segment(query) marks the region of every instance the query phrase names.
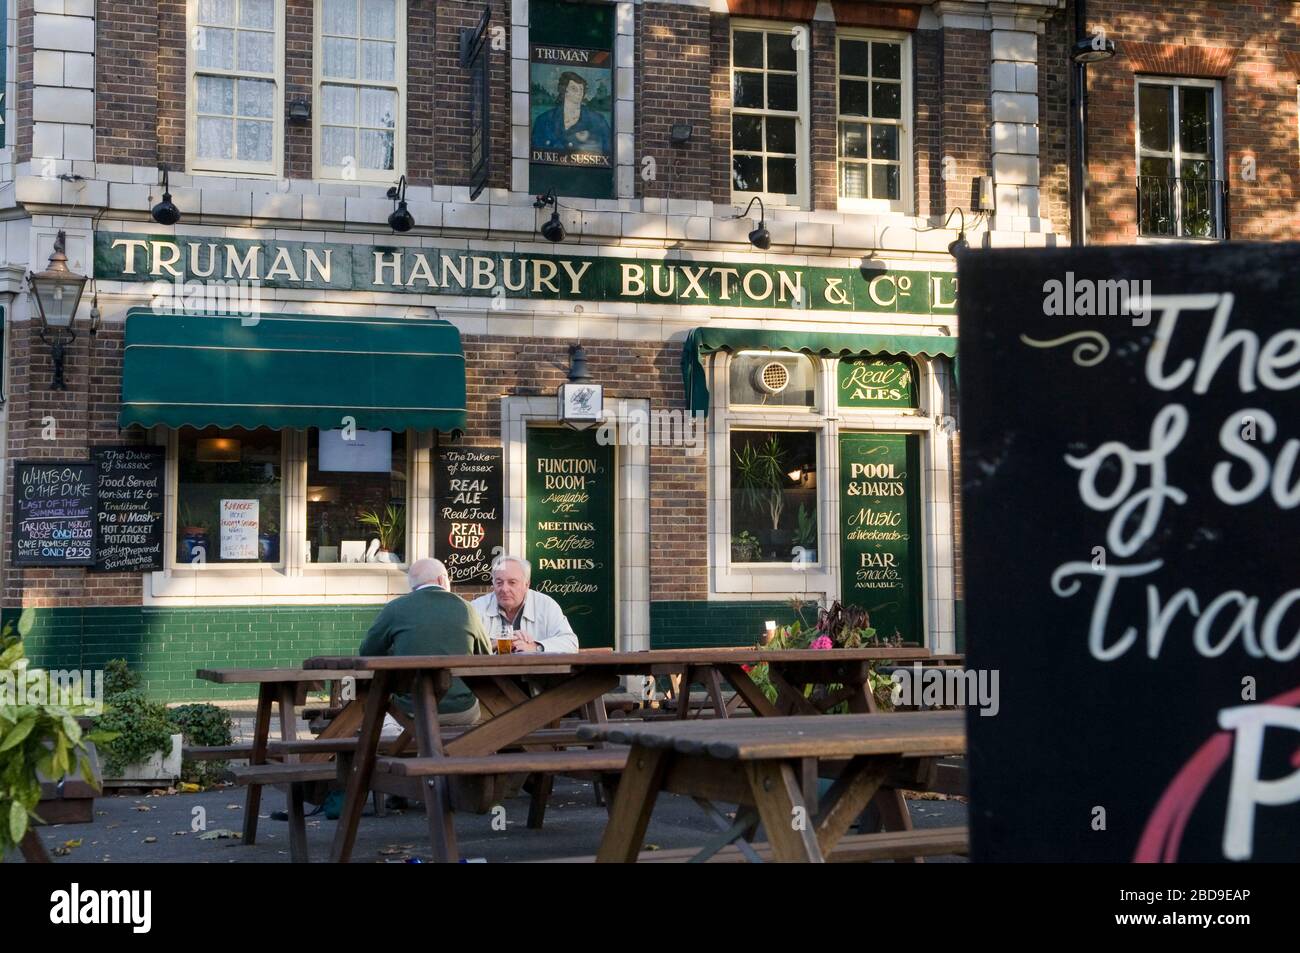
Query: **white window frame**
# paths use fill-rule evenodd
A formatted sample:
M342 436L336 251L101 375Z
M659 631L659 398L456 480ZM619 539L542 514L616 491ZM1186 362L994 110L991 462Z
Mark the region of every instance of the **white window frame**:
M1211 157L1214 164L1214 180L1226 181L1227 171L1224 166L1223 141L1222 83L1217 79L1210 79L1170 76L1136 75L1134 79L1134 129L1135 171L1140 186L1141 162L1144 155L1141 141L1140 102L1140 90L1142 86L1193 87L1208 88L1212 90L1213 151ZM1141 205L1137 209L1138 243L1199 243L1223 241L1226 230L1225 205L1221 191L1215 194L1216 218L1219 233L1209 238L1181 235L1182 226L1181 193L1175 188L1175 200L1178 205L1175 216L1176 228L1180 234L1169 236L1141 234ZM1171 149L1169 154L1177 180L1181 181L1182 152L1179 131L1179 98L1176 94L1171 97L1173 111ZM1153 150L1150 155L1161 157L1160 153Z
M732 360L741 357L764 357L779 359L801 358L809 363L812 369L813 381L813 405L805 407L790 405L734 404L728 394L728 406L761 414L774 414L772 413L819 415L821 406L820 401L821 394L818 385L821 363L819 359L803 352L775 351L760 349L746 349L729 354L727 362L727 387L730 392L730 374Z
M406 0L396 0L395 79L392 83L360 79L325 78L323 74L322 0L313 0L313 70L312 93L313 139L313 176L322 180L394 184L406 173L405 157L407 94L407 59ZM324 165L323 160L322 137L325 124L322 103L322 86L326 84L392 90L397 94L397 113L394 131L394 170L366 170L357 165L350 173L343 167Z
M892 213L911 214L914 207L913 167L915 163L912 140L914 125L914 82L911 35L893 32L843 28L836 30L835 42L836 120L835 129L837 210L866 213ZM899 200L844 197L841 193L843 159L840 154L840 125L844 122L864 122L868 124L891 124L889 120L882 121L867 117L846 116L840 112L840 39L891 42L901 44L900 62L901 88L900 118L897 123L899 131Z
M274 0L274 74L275 90L272 117L274 135L271 162L256 162L233 159L198 158L197 76L202 75L267 79L267 74L243 73L237 70L198 69L195 46L198 24L198 0L188 0L186 5L187 15L186 46L186 162L189 173L234 175L258 178L282 178L284 158L285 94L285 0Z
M809 49L811 43L811 33L808 24L739 19L732 19L729 32L728 103L730 114L728 130L728 173L731 183L732 202L744 206L757 195L767 209L778 208L807 209L811 204L810 82ZM774 110L736 107L734 103L734 39L736 31L756 31L768 34L788 33L792 43L801 31L804 40L796 50L797 68L797 111L792 114ZM734 155L734 117L738 115L794 117L796 121L796 180L798 191L792 194L782 193L739 191L735 189L731 159Z
M953 523L951 492L953 419L947 416L949 385L945 363L918 356L911 358L916 372L914 386L917 408L841 408L837 400L839 357L817 360L817 408L812 414L731 404L729 387L730 353L717 351L706 368L710 383L708 526L709 530L709 601L775 600L797 597L829 603L841 597L839 465L838 450L840 432L898 432L920 437L919 460L920 523L914 532L921 545L923 643L936 651L955 651L955 589ZM735 429L815 431L818 445L818 562L801 568L792 563L731 563L731 431Z

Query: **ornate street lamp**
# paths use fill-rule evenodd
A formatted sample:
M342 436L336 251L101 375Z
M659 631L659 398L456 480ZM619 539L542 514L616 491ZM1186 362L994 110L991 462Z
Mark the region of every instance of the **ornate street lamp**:
M75 318L88 277L71 271L67 264L65 231L59 230L45 271L28 274L28 283L35 301L41 326L40 339L50 348L54 374L50 389L67 390L63 370L66 348L76 339Z

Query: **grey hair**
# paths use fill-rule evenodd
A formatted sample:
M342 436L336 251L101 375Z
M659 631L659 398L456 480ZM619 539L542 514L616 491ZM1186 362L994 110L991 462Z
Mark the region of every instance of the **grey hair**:
M445 579L449 582L448 572L445 566L440 560L432 558L421 558L413 562L408 569L407 573L409 586L413 590L419 586L432 583L436 584Z
M493 566L493 573L504 564L510 562L518 564L522 568L526 583L531 579L531 563L526 559L522 557L513 555L502 555Z

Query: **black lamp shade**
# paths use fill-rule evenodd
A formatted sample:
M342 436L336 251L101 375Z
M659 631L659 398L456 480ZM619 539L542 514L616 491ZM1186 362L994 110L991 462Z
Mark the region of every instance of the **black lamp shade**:
M566 236L566 231L561 221L557 210L552 212L550 219L541 227L541 232L544 238L553 243L558 243L563 241Z
M759 225L749 233L748 238L749 242L756 248L763 250L769 249L771 245L771 236L764 223L760 221Z
M181 214L178 208L172 201L172 195L168 192L164 192L162 200L151 209L151 218L160 225L169 226L176 224L181 219Z
M414 225L414 219L407 207L407 202L404 200L400 200L397 207L390 215L388 221L390 226L394 232L404 233L411 230Z
M1101 40L1099 44L1091 38L1084 37L1076 41L1071 54L1072 60L1077 64L1087 64L1105 61L1113 57L1116 50L1114 42L1108 39Z

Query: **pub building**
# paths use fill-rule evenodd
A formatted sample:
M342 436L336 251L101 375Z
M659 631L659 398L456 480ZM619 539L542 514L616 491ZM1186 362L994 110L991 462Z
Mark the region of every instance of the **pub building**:
M3 619L18 623L38 664L89 668L125 656L161 699L208 696L196 667L295 664L312 655L354 652L380 605L407 590L404 567L424 555L445 560L463 597L487 591L492 558L506 551L532 560L532 586L558 599L585 647L650 648L754 644L768 621L793 621L795 600L864 606L879 633L942 651L961 650L956 259L968 247L1055 246L1067 231L1064 73L1038 68L1063 50L1067 14L1055 0L956 3L771 0L406 2L402 0L69 0L52 13L21 2L7 23L3 213Z

